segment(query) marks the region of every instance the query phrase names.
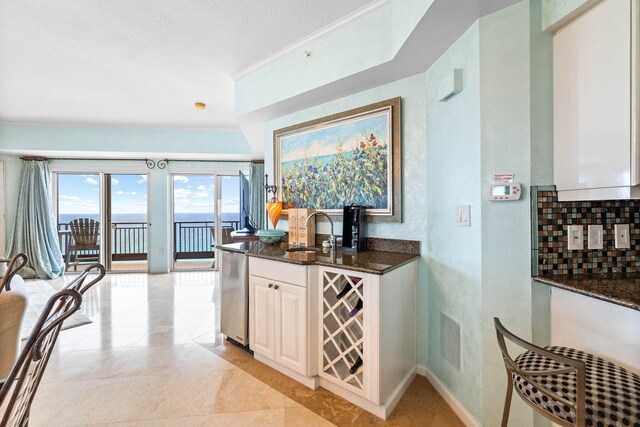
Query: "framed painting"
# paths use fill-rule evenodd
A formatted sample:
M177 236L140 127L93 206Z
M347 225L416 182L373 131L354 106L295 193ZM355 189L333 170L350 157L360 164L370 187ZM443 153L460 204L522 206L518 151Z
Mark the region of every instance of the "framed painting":
M401 222L401 152L400 117L401 97L384 101L274 131L274 163L275 181L278 186L278 199L282 201L285 208L313 208L331 215L341 215L344 205L358 205L367 206L368 222Z

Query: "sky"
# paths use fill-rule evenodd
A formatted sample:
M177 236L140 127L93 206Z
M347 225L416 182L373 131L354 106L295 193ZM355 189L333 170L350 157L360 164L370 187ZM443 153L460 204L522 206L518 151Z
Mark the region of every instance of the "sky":
M388 116L387 112L382 112L367 118L359 118L346 122L339 122L332 126L320 129L313 129L303 133L282 137L281 142L281 161L285 162L328 155L336 154L336 144L341 143L344 152L353 151L357 146L359 141L366 135L374 134L380 143L385 144L389 141L389 135Z
M98 214L100 197L100 176L83 174L58 174L58 209L60 214ZM202 213L212 214L215 207L214 180L213 176L193 175L172 175L174 183L174 209L176 213ZM147 175L121 174L115 174L111 176L112 206L112 214L145 214L147 210ZM237 212L239 203L239 191L238 176L222 176L222 212Z

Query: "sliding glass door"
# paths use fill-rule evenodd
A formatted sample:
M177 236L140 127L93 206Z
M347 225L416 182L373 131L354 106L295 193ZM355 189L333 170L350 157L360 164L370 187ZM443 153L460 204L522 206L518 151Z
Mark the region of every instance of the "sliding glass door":
M173 266L174 270L187 269L217 269L219 256L215 246L219 244L231 243L232 239L231 233L239 229L240 219L239 201L240 197L239 180L239 175L204 175L176 174L172 176L173 188Z
M72 237L72 226L77 230L89 227L92 221L96 221L100 231L101 209L100 184L101 178L99 174L66 174L59 173L57 177L57 219L60 248L68 271L78 270L79 265L97 261L102 259L100 249L84 249L75 244L76 240ZM96 243L100 247L100 233L95 238Z
M109 248L107 264L109 269L113 271L148 271L147 254L148 223L147 214L147 185L146 176L135 174L105 174L105 194L106 202L105 228L111 231L105 235L110 239L105 246Z
M59 242L68 271L78 271L92 262L101 262L108 271L147 271L147 184L146 175L133 174L83 173L66 173L58 172L56 176L57 193L56 195Z
M172 176L173 188L172 192L173 208L173 269L205 269L213 267L215 255L214 245L216 192L215 175L196 175L176 174Z

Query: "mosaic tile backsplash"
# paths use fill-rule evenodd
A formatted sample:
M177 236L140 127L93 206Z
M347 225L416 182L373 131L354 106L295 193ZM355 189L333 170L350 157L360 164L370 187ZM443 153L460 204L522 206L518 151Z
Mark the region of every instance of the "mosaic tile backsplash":
M623 273L640 272L640 200L577 201L571 202L558 202L557 191L537 190L533 208L537 211L532 214L537 215L537 242L533 241L534 257L537 249L538 275L569 275L599 273ZM584 225L584 249L571 251L567 249L568 242L566 229L567 225ZM587 245L587 226L594 224L603 224L603 250L588 250ZM615 249L614 227L615 224L630 224L630 249Z

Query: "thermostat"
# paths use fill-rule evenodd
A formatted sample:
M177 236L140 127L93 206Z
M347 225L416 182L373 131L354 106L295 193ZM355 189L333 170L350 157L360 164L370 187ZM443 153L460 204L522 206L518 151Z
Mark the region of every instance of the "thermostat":
M521 185L518 183L508 183L506 184L490 184L488 187L488 191L487 196L489 201L504 201L519 200L521 196Z

